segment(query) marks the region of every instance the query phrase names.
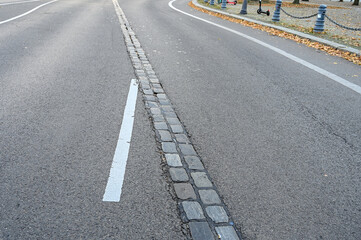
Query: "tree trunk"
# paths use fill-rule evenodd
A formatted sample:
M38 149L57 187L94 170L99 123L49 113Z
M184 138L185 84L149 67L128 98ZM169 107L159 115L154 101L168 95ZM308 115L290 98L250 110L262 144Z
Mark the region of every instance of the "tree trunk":
M293 3L294 4L300 4L300 1L298 0L294 0Z
M354 5L359 5L359 0L354 0L353 6Z

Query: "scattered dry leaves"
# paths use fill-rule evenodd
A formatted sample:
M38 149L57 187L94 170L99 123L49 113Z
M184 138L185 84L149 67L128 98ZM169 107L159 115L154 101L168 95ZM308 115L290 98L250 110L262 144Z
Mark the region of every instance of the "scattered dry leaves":
M361 56L356 55L356 54L344 51L316 42L312 41L308 39L297 36L280 30L265 26L254 23L239 19L230 17L222 14L210 11L196 6L190 1L188 5L197 10L208 14L214 16L233 22L264 31L269 33L269 34L281 37L292 40L305 45L328 53L329 55L341 57L347 60L356 64L361 65Z

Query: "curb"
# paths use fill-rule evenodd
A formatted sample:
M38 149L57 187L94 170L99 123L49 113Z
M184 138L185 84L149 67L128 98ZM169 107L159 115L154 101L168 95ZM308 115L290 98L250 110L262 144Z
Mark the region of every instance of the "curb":
M329 46L342 51L349 52L358 56L361 56L361 50L356 49L351 47L331 41L317 37L291 29L279 26L277 26L267 23L261 21L255 20L245 17L240 16L215 9L204 6L198 3L197 0L192 0L192 2L195 6L217 13L230 17L246 21L265 26L279 30L307 39L324 44L325 45Z

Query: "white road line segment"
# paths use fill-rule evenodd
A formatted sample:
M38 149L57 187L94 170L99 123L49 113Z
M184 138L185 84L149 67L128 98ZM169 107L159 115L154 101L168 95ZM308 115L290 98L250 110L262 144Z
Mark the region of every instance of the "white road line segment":
M254 42L265 47L278 53L290 59L323 75L329 78L358 93L361 94L361 87L342 78L315 65L295 56L284 51L259 40L237 31L221 25L201 18L188 13L174 7L173 4L176 0L171 0L168 4L170 8L183 14L212 25L223 29L233 33Z
M34 2L38 2L41 0L27 0L29 1L24 1L12 2L0 3L0 6L14 5L17 4L29 3Z
M25 16L39 9L40 8L52 3L56 2L59 0L55 0L48 2L40 5L22 14L6 20L0 22L0 25L6 23L7 23L20 18Z
M126 105L124 110L123 119L115 152L107 184L103 198L103 201L108 202L119 202L121 194L124 178L125 172L129 151L133 128L134 119L135 111L138 89L138 84L135 79L132 79L130 86L127 100Z

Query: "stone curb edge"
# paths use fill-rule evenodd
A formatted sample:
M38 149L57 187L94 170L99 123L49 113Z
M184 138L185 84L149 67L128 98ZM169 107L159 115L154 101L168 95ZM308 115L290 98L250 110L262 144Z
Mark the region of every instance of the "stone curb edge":
M250 22L269 27L289 33L304 38L317 42L319 42L325 45L330 46L336 49L355 54L358 56L361 56L361 50L356 49L351 47L331 41L327 40L317 37L291 29L266 23L261 21L255 20L245 17L240 16L215 9L204 6L198 3L197 0L192 0L192 2L195 6L214 12L231 17Z
M218 239L237 240L241 239L241 234L235 226L227 208L220 196L216 187L213 183L199 156L196 152L183 125L179 119L167 96L148 59L117 0L113 0L127 49L137 77L140 84L139 90L143 92L143 100L148 113L151 117L157 140L162 151L162 160L165 161L172 184L177 197L178 207L181 219L184 224L188 224L192 238L195 240L205 240Z

